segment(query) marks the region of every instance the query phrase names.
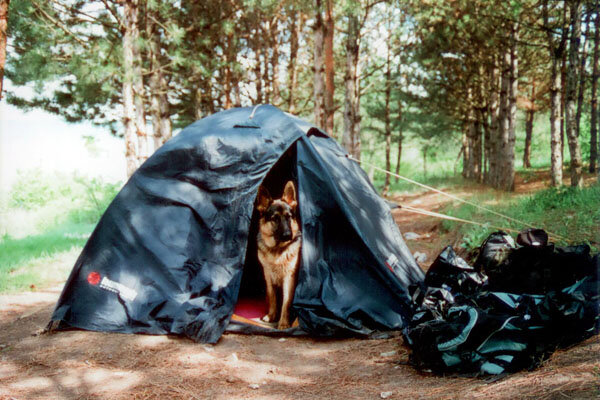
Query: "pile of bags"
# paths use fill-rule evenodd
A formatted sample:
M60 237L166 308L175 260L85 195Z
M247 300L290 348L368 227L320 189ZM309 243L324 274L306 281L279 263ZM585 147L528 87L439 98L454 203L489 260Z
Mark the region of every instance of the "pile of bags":
M557 348L570 345L598 333L600 329L600 254L592 256L588 245L557 247L548 242L548 235L543 230L529 229L519 233L516 245L511 236L501 231L493 233L483 243L473 267L458 257L450 246L446 247L432 264L426 275L425 287L413 286L411 292L416 309L414 316L404 331L405 338L412 349L411 361L417 368L438 373L497 374L535 368Z

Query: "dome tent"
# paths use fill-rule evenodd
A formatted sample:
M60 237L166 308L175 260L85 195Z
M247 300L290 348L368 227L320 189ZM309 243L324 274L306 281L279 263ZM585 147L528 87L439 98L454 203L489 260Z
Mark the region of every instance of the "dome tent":
M135 172L104 213L75 264L55 308L50 324L53 330L76 328L98 331L181 335L203 342L216 342L229 324L241 288L252 263L253 223L254 203L260 184L278 181L276 174L267 174L280 163L297 182L302 236L301 262L292 310L298 318L300 329L313 335L368 334L376 330L401 329L412 316L412 304L406 288L412 284L422 284L423 274L405 244L384 200L380 198L357 163L349 159L337 142L305 122L268 105L223 111L193 123L161 147Z

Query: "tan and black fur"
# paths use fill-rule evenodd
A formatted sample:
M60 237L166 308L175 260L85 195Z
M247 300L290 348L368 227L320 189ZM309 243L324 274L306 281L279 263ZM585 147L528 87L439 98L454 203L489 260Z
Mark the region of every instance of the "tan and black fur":
M295 184L289 180L285 186L281 199L272 199L267 189L261 186L257 198L257 209L260 215L259 224L259 231L257 237L258 258L262 266L266 287L268 306L268 314L261 319L266 322L275 322L277 317L277 290L281 290L281 310L277 329L286 329L290 327L290 312L297 281L297 273L299 262L301 246L301 234L299 222L296 216L297 212L297 198Z

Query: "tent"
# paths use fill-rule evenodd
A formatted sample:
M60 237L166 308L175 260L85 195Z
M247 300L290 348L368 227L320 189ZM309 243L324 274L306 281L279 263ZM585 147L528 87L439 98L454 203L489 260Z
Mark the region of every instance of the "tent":
M333 139L309 124L270 105L223 111L193 123L156 151L132 176L106 210L85 246L67 281L51 318L50 327L54 330L74 328L112 332L183 335L197 341L215 343L229 324L239 296L261 296L262 278L255 254L256 217L254 203L260 185L264 183L275 195L288 177L296 180L299 194L299 216L303 233L301 262L292 310L302 331L317 336L370 334L376 331L402 329L413 315L412 304L407 289L410 284L422 285L424 276L405 244L385 201L378 196L364 172Z

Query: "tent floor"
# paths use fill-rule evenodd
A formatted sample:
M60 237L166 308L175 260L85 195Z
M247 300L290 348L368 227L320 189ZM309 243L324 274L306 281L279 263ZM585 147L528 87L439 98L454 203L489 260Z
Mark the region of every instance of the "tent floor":
M234 310L234 314L235 314L248 319L261 318L267 313L268 307L265 298L240 298L237 303Z

